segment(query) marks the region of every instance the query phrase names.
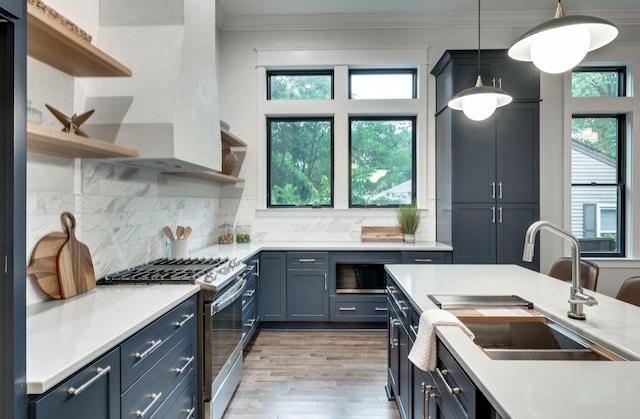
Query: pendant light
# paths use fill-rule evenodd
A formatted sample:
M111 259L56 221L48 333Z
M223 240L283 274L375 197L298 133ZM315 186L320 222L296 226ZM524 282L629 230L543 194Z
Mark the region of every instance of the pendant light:
M552 74L565 72L579 64L584 58L588 52L599 48L613 41L617 36L619 31L617 27L604 19L587 16L565 16L561 0L559 0L554 18L535 27L518 38L508 51L509 56L515 60L526 61L532 61L541 71Z
M480 0L478 0L478 51L477 58L478 74L475 86L464 90L455 95L448 103L449 108L456 110L462 110L468 118L475 121L479 121L487 119L494 113L496 108L507 105L512 101L512 97L504 91L494 87L484 86L482 80L480 73Z

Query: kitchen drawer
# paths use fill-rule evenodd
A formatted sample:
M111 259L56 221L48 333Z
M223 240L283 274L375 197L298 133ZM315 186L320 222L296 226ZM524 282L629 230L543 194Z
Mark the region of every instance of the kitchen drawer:
M242 320L243 328L243 335L242 342L243 348L245 347L255 333L258 327L260 321L257 301L254 298L251 303L247 305L246 310L243 306L243 316Z
M402 252L402 264L441 264L452 263L452 252Z
M87 366L73 376L43 395L38 397L30 402L30 417L34 419L75 419L79 418L116 419L120 418L120 353L118 347ZM85 389L74 396L69 394L69 390L83 388L83 384Z
M255 300L257 299L257 278L253 275L247 282L242 298L242 308L244 313L245 308Z
M432 374L440 395L456 413L456 417L475 417L476 401L476 390L475 386L468 377L443 344L438 341L437 350L437 368ZM457 392L448 391L457 388Z
M328 269L328 252L287 252L287 269Z
M371 322L385 322L387 317L387 303L386 296L382 295L378 296L350 296L346 297L338 296L330 296L331 304L331 321L338 321Z
M122 363L121 368L122 390L123 392L163 357L176 343L175 335L182 333L181 339L185 334L196 337L197 311L197 294L181 304L127 340L121 345Z
M195 419L198 417L197 385L196 381L197 375L195 370L179 384L166 402L166 409L158 409L162 411L152 417L154 418L171 419Z
M122 418L141 416L137 412L146 412L146 416L159 415L160 418L164 413L160 406L164 407L167 399L172 392L185 377L194 372L197 365L196 354L197 349L196 339L189 335L183 337L174 347L126 391L122 394L121 403Z

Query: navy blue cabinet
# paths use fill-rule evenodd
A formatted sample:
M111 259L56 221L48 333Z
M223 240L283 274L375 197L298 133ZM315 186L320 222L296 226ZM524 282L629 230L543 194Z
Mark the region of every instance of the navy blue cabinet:
M288 252L287 257L286 301L287 321L329 321L328 280L328 252Z
M22 18L22 5L24 0L0 0L0 10L7 12L11 15L16 18ZM6 13L0 13L1 15Z
M30 417L40 419L75 419L79 418L112 419L120 419L120 352L117 348L98 359L44 395L33 400L30 405Z
M244 278L248 282L242 297L243 335L242 340L243 348L245 348L257 331L260 323L259 294L260 259L259 256L254 256L244 262L247 264L248 270Z
M286 321L286 252L272 252L266 251L260 253L260 275L259 310L261 321Z
M476 51L447 51L431 72L436 78L436 152L438 165L436 171L436 240L453 246L453 263L511 263L525 265L521 259L525 231L530 224L539 219L539 73L530 63L516 62L508 58L506 51L482 51L481 74L487 85L493 78L502 78L502 87L514 97L513 103L497 110L493 116L483 121L471 121L461 112L451 110L446 105L452 94L471 86L477 74ZM537 258L532 265L536 270L539 264ZM532 268L528 262L525 267Z
M165 314L77 373L45 394L30 401L30 418L35 419L75 419L79 418L116 419L130 417L143 417L164 418L189 417L193 419L198 418L197 379L197 296L193 296Z

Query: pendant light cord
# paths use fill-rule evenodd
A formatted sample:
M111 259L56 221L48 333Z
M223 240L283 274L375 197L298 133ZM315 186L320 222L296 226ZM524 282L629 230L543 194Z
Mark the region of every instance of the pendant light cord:
M480 47L481 49L480 40L480 1L482 0L478 0L478 46L477 61L478 75L480 75Z

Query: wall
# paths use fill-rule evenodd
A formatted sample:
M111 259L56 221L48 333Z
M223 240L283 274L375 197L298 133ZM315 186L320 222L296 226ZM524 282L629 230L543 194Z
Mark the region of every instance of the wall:
M477 45L477 27L470 16L446 16L439 21L437 16L426 17L424 24L416 24L417 17L407 19L410 24L403 25L396 23L373 25L355 19L351 25L338 17L322 21L311 18L304 20L309 29L301 29L302 24L279 17L274 19L280 29L269 29L269 20L254 21L255 29L250 28L252 21L232 20L223 25L220 46L220 81L221 119L230 123L233 131L249 144L239 176L247 180L244 188L225 186L222 191L224 202L222 210L227 216L235 215L239 222L252 224L259 238L271 240L331 241L346 240L357 241L360 225L396 225L394 211L320 210L267 210L263 201L265 184L264 167L264 130L257 107L262 94L256 68L258 52L266 50L280 51L313 50L369 50L399 48L424 48L428 50L427 74L421 74L419 83L427 83L427 118L424 148L420 163L424 175L419 186L419 201L423 210L423 220L417 234L418 240L433 240L435 236L434 202L435 150L433 115L434 103L434 79L428 73L446 49L475 49ZM541 159L541 218L565 225L565 213L568 206L567 186L570 182L566 168L569 160L564 101L566 79L562 75L542 74L541 79L541 121L540 125ZM482 49L508 48L512 40L548 17L505 14L493 14L482 28ZM637 251L630 260L601 262L600 290L614 295L623 275L628 275L640 265L634 261L639 255ZM638 47L640 22L636 14L609 16L603 18L624 20L619 38L605 50L620 51L630 45ZM543 231L541 235L541 271L546 272L556 258L569 252L561 241ZM625 50L616 56L616 60L629 60ZM593 52L586 59L598 60L602 58ZM640 233L634 227L634 239L640 241ZM634 215L640 216L640 207L635 206Z

